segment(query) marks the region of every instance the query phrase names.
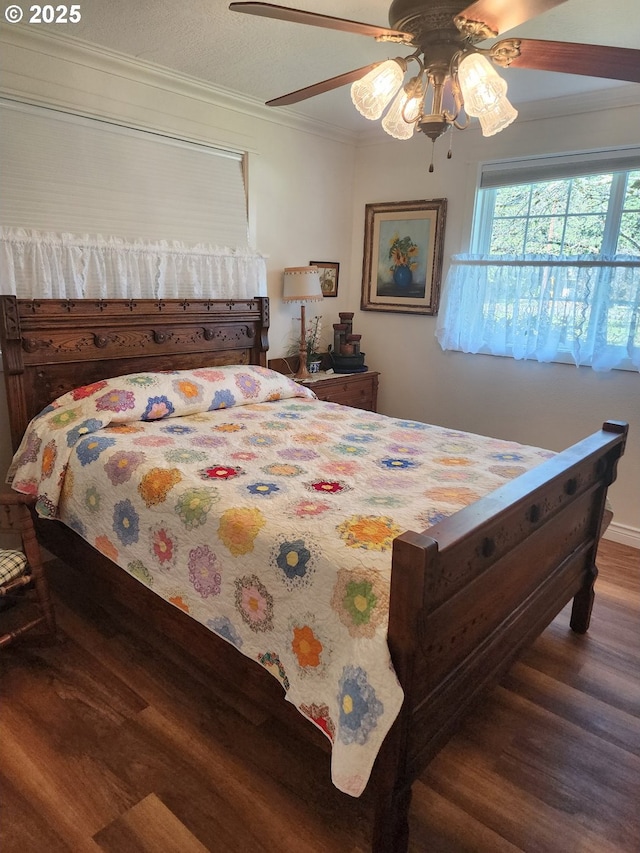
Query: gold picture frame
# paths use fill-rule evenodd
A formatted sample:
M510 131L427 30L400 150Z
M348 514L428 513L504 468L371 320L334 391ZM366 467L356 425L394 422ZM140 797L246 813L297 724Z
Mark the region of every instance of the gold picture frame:
M339 270L339 262L314 261L310 261L309 264L318 267L320 271L320 279L323 296L328 297L337 297L338 290Z
M433 315L437 314L440 296L447 199L440 199L366 204L361 308L365 310Z

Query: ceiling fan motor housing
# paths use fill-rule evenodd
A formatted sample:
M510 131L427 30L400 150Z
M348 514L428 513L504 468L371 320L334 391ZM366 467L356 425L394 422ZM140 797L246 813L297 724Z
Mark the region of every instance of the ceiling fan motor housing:
M462 0L415 0L393 0L389 10L389 23L391 28L412 34L415 45L426 51L435 44L442 43L454 43L460 45L465 41L466 37L460 33L454 22L454 18L469 4Z

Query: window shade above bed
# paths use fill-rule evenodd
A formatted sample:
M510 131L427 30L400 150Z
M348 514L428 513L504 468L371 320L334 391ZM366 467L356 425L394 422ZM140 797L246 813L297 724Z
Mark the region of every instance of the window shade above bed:
M24 298L44 297L55 298L250 298L267 295L265 259L248 245L248 223L242 154L123 127L110 123L0 99L0 156L4 165L0 211L0 292Z
M100 234L128 239L167 240L209 244L221 247L246 248L248 244L248 225L242 154L191 143L102 121L7 101L0 101L0 153L3 165L0 225L47 231Z

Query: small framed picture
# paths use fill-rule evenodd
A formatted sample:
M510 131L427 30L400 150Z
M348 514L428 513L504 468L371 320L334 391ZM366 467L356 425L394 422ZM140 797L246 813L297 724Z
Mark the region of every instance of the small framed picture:
M361 309L366 310L436 315L438 310L442 270L444 235L447 199L435 199L371 204L366 205Z
M310 265L318 267L320 272L320 279L323 296L328 297L336 297L338 290L339 268L339 263L335 262L315 261L309 261Z

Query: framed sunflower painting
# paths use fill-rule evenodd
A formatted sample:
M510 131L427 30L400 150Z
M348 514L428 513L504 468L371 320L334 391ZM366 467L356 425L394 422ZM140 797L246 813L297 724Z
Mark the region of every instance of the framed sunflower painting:
M365 228L361 308L365 310L386 311L433 315L437 314L440 294L447 199L435 199L385 203L367 204L365 208Z

